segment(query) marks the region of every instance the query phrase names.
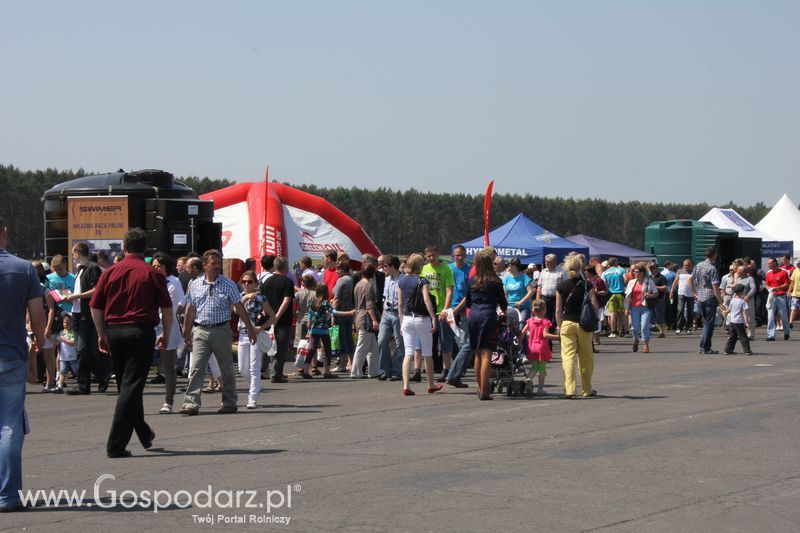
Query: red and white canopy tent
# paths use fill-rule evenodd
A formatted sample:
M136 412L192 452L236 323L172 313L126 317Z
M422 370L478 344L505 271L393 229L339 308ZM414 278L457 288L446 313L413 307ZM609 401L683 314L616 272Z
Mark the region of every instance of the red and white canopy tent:
M361 255L367 253L378 256L381 252L358 223L324 199L289 186L268 181L257 183L240 183L202 195L202 199L214 200L214 221L222 223L223 255L227 258L258 258L266 254L288 257L292 263L304 255L318 260L329 250L348 254L353 261L360 261Z

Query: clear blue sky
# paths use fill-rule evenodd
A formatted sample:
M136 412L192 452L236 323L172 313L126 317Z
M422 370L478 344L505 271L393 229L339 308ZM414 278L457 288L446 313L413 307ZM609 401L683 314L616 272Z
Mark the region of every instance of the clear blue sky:
M0 162L28 169L59 168L97 170L161 168L177 174L248 181L262 179L267 163L272 178L295 183L481 193L491 176L498 191L625 200L772 203L797 184L800 149L800 1L677 0L673 1L337 1L309 2L200 2L196 1L68 2L3 1L0 5Z

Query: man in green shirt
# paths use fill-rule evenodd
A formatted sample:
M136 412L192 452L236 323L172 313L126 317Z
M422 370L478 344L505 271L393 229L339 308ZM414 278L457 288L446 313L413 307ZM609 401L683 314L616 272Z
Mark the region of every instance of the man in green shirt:
M439 340L443 363L443 370L438 382L446 382L452 357L454 337L453 331L447 321L447 315L446 309L450 309L454 284L454 279L452 271L448 265L439 261L439 252L435 246L428 246L425 250L425 256L428 263L422 268L421 275L429 281L429 289L431 294L435 299L435 304L439 322Z

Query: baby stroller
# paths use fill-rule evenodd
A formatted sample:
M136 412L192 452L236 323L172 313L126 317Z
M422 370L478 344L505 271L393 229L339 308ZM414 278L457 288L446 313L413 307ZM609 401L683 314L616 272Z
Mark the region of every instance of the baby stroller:
M497 335L497 351L493 352L491 364L492 374L490 381L490 391L502 394L505 390L506 396L533 396L533 384L527 373L526 357L521 352L519 342L519 334L521 330L519 311L515 308L509 308L504 317L500 318Z

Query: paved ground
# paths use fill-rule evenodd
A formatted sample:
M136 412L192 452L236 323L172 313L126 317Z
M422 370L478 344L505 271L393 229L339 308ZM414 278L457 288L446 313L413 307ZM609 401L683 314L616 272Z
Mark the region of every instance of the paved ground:
M69 397L30 393L27 404L34 428L25 445L25 484L28 489L85 489L90 500L99 475L114 474L99 485L100 502L81 508L65 505L0 517L0 528L46 531L263 529L265 525L220 523L218 519L254 521L262 517L289 517L289 524L265 527L297 531L588 531L800 531L799 397L800 341L755 342L756 356L698 356L696 336L654 340L652 354L630 353L630 339L605 340L598 355L594 382L601 395L595 399L560 400L560 364L551 366L549 397L532 399L498 397L492 402L478 402L471 387L428 396L418 385L416 397L404 398L399 383L351 380L298 382L266 388L260 409L219 416L212 410L220 396L206 395L202 417L148 416L158 438L150 453L133 443L134 459L106 459L104 444L114 404L114 396ZM113 491L201 491L211 487L222 507L204 508L207 497L202 494L191 509L126 509L122 504L105 511ZM226 508L228 490L255 491L254 508L244 508L250 496L243 493L240 508ZM162 402L163 386L148 386L144 407L154 414ZM196 523L210 514L214 525ZM134 503L128 493L122 503Z

